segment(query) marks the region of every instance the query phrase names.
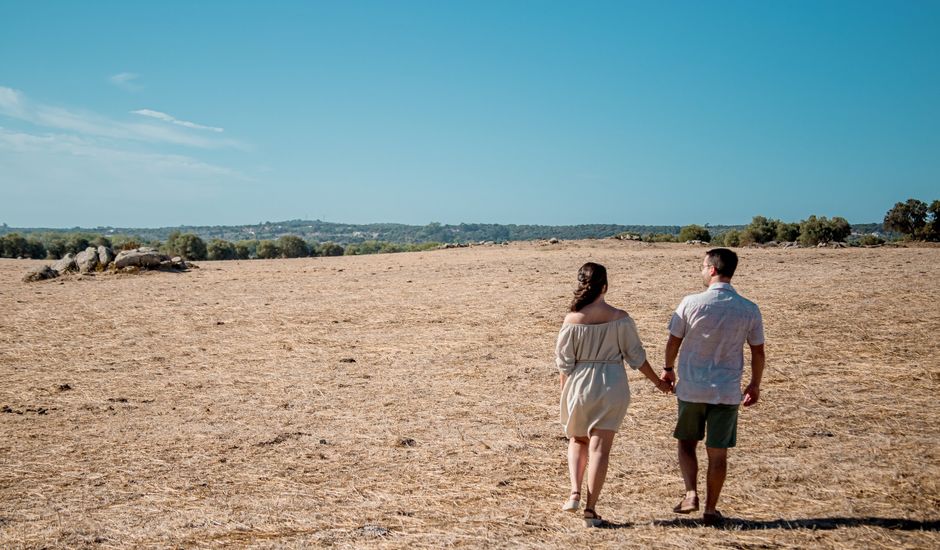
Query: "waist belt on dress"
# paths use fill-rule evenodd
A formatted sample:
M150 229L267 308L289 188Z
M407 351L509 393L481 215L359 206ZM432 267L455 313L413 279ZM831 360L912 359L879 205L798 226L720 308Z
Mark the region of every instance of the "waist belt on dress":
M576 360L574 365L585 364L622 364L624 359L620 359L612 360Z

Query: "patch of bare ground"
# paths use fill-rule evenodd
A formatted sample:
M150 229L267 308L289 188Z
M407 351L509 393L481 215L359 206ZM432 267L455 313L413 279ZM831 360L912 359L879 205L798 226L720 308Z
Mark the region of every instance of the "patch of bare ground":
M176 546L505 547L927 548L940 546L940 424L937 401L940 378L940 248L739 250L743 259L734 283L741 293L759 303L765 318L769 366L760 405L742 412L738 448L732 451L722 510L731 518L726 529L705 528L670 513L682 490L671 433L675 404L631 370L634 397L624 428L614 445L611 470L597 510L619 528L586 531L577 519L559 511L568 491L564 444L557 421L558 391L553 362L554 341L580 264L590 259L608 265L612 284L608 299L632 313L656 369L661 366L668 317L683 295L700 290L700 247L587 240L551 245L529 243L390 255L245 262L203 262L195 272L88 277L24 284L19 277L38 262L0 259L0 548Z

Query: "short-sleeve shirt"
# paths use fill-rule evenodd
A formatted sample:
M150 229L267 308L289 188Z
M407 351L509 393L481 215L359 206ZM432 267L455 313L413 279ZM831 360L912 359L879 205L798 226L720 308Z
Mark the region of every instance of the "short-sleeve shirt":
M678 306L669 323L669 330L672 335L683 339L679 356L676 395L682 401L698 403L738 405L741 401L741 382L744 364L743 349L744 343L754 346L764 344L764 333L761 315L757 305L739 295L729 283L715 283L702 293L686 296Z

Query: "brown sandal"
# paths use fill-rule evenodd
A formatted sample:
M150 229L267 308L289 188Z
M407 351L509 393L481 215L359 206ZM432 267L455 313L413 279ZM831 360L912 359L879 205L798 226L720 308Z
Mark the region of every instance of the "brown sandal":
M683 514L688 514L699 510L699 499L697 495L693 496L685 496L673 509L674 513Z

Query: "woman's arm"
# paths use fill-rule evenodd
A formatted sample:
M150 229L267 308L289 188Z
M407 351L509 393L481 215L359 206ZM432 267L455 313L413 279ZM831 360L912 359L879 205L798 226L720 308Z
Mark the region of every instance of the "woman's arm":
M661 391L668 394L672 389L672 384L665 380L661 379L656 375L648 361L644 361L643 365L638 370L651 381Z

